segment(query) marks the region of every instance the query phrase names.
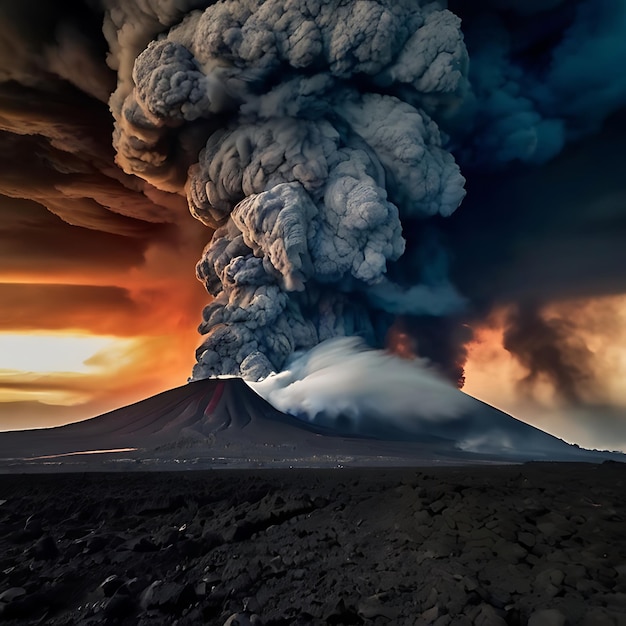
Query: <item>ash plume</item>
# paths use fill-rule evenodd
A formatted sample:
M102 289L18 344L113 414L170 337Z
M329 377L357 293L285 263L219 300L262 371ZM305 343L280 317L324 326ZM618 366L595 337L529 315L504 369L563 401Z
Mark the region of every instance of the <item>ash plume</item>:
M328 1L307 5L274 0L266 3L225 1L192 14L146 48L136 59L132 75L134 86L117 112L115 142L120 166L164 189L172 189L188 167L185 189L192 215L216 231L196 269L214 300L204 309L200 331L204 336L193 378L232 373L256 380L282 368L289 356L335 336L358 335L374 346L381 346L394 314L446 315L461 309L463 301L446 277L430 271L428 257L409 281L395 282L387 272L393 263L401 274L405 245L401 222L452 215L464 197L464 180L435 120L463 96L466 86L467 57L458 19L440 3ZM198 156L179 140L186 128L207 139Z
M117 161L124 169L165 190L185 191L192 215L216 231L196 269L213 300L205 309L199 330L206 337L198 352L193 378L232 373L256 380L281 369L291 355L335 336L356 335L378 348L398 314L413 322L409 331L418 340L420 354L429 357L455 382L462 386L465 345L471 336L467 323L478 323L503 301L499 296L483 298L471 274L476 245L471 233L480 227L485 208L470 200L469 234L462 243L455 242L456 211L466 192L456 159L473 178L550 162L575 142L598 131L606 119L626 103L626 82L610 59L624 57L625 12L622 6L608 0L597 2L526 4L496 1L477 5L407 2L320 2L315 5L224 1L187 15L138 54L130 77L113 97ZM523 350L512 350L534 379L534 360ZM566 397L571 397L571 384L555 373L549 377ZM515 232L501 246L515 245Z
M592 363L593 354L582 340L576 336L573 325L562 319L545 317L534 305L520 306L509 314L504 337L504 348L513 354L528 371L526 378L521 382L525 385L531 385L542 377L547 378L561 397L566 401L573 404L579 404L594 385Z

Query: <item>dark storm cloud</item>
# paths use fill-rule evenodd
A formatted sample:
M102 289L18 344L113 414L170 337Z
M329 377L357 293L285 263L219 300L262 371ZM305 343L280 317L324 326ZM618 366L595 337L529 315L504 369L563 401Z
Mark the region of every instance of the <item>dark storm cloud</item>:
M88 331L99 334L133 334L141 331L141 325L136 319L142 308L127 290L117 287L81 285L31 284L16 284L6 283L0 285L0 330L8 331L59 330L68 329Z
M141 266L149 242L136 237L130 242L125 237L91 229L82 229L68 224L50 212L42 205L30 200L7 198L0 195L0 269L4 275L28 275L41 277L43 273L50 276L81 276L106 275L116 271Z
M568 148L557 158L541 167L474 175L468 182L468 195L464 207L449 223L447 235L456 256L455 277L464 290L474 294L473 300L478 307L529 300L535 302L623 293L626 289L626 246L626 186L623 176L623 161L621 156L626 138L626 112L609 118L603 131Z
M547 3L498 2L463 3L452 0L451 8L463 17L463 29L471 60L468 95L450 123L457 154L464 167L492 167L514 162L542 164L558 155L567 143L599 130L607 117L624 106L626 99L626 80L620 66L626 58L626 7L621 0L583 0Z
M11 82L47 91L56 91L61 83L69 83L80 91L106 103L110 93L115 87L115 75L103 62L108 51L102 31L103 10L94 2L84 2L80 0L65 0L59 3L52 0L21 0L17 2L1 2L0 7L0 82Z
M114 152L111 144L112 124L108 101L117 84L116 72L106 65L115 61L103 33L103 22L116 12L114 2L108 14L100 4L75 1L61 3L28 1L21 3L3 3L0 9L0 192L12 197L34 199L70 224L131 237L144 237L156 234L152 224L175 223L187 214L184 200L158 191L146 182L123 173L114 163ZM125 27L141 31L139 23Z
M574 326L558 320L546 310L550 303L626 293L626 192L621 154L626 136L626 114L611 116L602 132L565 149L561 155L541 167L469 176L467 204L450 222L446 234L453 253L452 277L462 293L470 295L471 308L465 321L478 322L486 320L495 309L505 307L512 311L505 319L507 337L514 338L505 345L529 371L529 381L543 377L553 382L561 398L576 402L589 395L590 389L601 381L595 371L597 363ZM574 320L579 312L574 304L570 316Z
M115 163L112 144L113 120L107 103L117 84L116 57L106 40L102 25L119 20L126 39L142 40L140 20L122 20L128 12L111 1L106 8L98 2L26 2L0 4L0 260L1 311L3 330L65 330L122 335L182 334L176 329L183 319L193 328L202 293L195 283L192 268L202 248L182 195L165 194L139 178L124 173ZM164 26L156 16L151 23L161 30ZM154 27L141 47L157 32ZM181 280L181 268L185 268L187 280ZM150 13L149 1L143 7ZM32 283L69 283L73 285Z
M70 224L133 237L148 235L156 230L152 223L174 222L182 207L172 208L167 201L162 205L158 204L161 194L156 197L157 203L147 196L147 185L124 174L115 168L110 143L111 122L104 106L66 88L59 93L47 94L13 85L4 85L0 98L0 192L10 197L34 199Z
M508 307L505 332L507 349L528 369L528 382L541 378L552 382L560 397L575 403L581 401L599 381L595 370L598 363L574 326L548 313L550 303L626 292L626 188L623 177L623 144L626 137L626 78L620 68L626 63L626 5L618 0L525 3L508 0L495 0L485 3L451 2L451 9L461 16L470 59L470 93L456 114L443 125L452 135L453 150L466 177L468 194L462 210L441 227L449 238L454 281L471 303L464 321L481 325L496 308Z

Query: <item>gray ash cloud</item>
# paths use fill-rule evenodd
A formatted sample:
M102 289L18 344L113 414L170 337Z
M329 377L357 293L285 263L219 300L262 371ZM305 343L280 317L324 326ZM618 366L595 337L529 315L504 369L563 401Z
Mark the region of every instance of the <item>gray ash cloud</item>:
M199 378L223 373L255 378L280 370L293 352L309 349L330 337L358 334L374 345L381 345L395 313L444 315L461 309L464 301L444 275L430 271L427 257L410 280L395 282L387 271L392 263L401 269L405 254L402 219L425 221L435 215L450 216L464 197L464 179L435 120L462 98L466 87L467 58L458 18L438 3L395 2L232 2L221 2L191 14L138 56L133 69L134 88L126 96L116 116L118 163L125 169L167 189L188 166L185 189L192 215L216 231L198 266L198 275L214 298L204 311L200 332L205 335L193 376ZM193 128L207 139L198 155L171 145L171 134Z

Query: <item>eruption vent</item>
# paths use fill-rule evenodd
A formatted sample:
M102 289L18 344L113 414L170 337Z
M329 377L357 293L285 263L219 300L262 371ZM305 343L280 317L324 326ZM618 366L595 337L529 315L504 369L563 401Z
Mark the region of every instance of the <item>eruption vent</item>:
M115 142L120 166L166 190L177 190L183 177L191 214L215 231L197 266L197 273L214 299L204 310L200 332L206 336L197 353L194 380L227 373L258 380L282 368L293 352L306 350L331 337L359 335L372 346L381 346L395 314L440 316L458 311L463 301L447 279L445 255L424 225L429 217L452 215L464 196L464 180L437 124L451 112L466 90L467 57L458 18L437 1L420 4L414 0L328 1L305 2L227 0L192 13L138 56L134 66L132 92L118 94L111 100L117 120ZM405 222L416 235L408 247L402 233Z

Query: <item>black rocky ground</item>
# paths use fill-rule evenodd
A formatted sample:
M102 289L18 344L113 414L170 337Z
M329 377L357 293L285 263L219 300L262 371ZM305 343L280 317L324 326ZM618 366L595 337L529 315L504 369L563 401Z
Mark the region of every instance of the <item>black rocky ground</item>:
M174 473L88 474L0 476L0 618L4 623L62 625L118 624L239 625L343 624L469 626L523 625L536 626L626 626L626 465L608 462L601 465L531 464L522 466L407 469L217 471Z

